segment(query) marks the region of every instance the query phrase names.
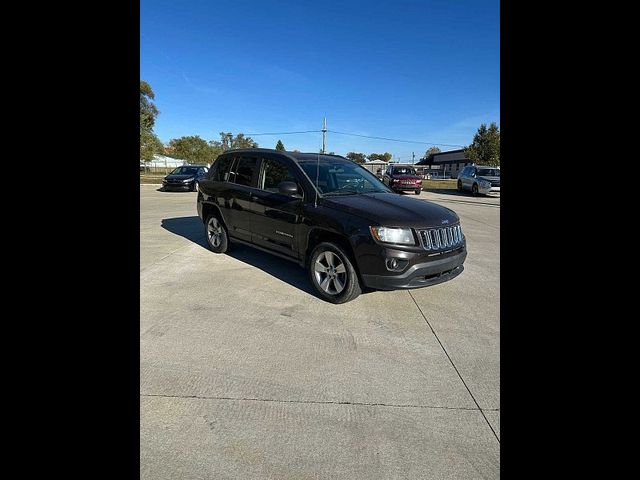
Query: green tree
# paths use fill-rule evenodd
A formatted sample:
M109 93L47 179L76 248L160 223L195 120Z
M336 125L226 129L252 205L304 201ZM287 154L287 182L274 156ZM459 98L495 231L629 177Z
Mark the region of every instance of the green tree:
M369 161L380 160L387 162L389 162L392 158L392 154L388 152L383 153L385 154L372 153L367 157Z
M428 158L431 155L442 152L441 151L440 148L436 146L433 146L426 150L426 151L424 155L424 158Z
M221 142L212 140L213 141L209 141L210 150L211 150L212 159L214 159L224 151L224 148Z
M152 130L148 129L141 129L140 134L140 160L145 161L149 161L153 159L154 154L163 152L163 146L161 142L158 137L154 134Z
M257 148L259 144L249 137L245 137L243 133L239 133L234 137L232 139L232 148L236 149L241 148Z
M277 150L284 151L285 149L285 147L282 141L279 139L276 145L275 149Z
M155 95L150 85L145 80L140 80L140 160L144 161L148 161L152 160L154 154L162 152L163 148L162 144L153 131L155 120L159 113L159 111L153 102Z
M356 152L348 152L345 157L354 162L362 164L366 162L366 158L365 154Z
M258 143L254 141L251 137L245 137L244 133L239 133L235 136L230 132L220 132L220 142L222 146L225 150L231 148L229 149L252 148L258 148Z
M141 130L144 129L152 130L155 124L155 120L160 112L152 101L156 97L150 85L145 80L140 80L140 126Z
M465 155L471 162L482 165L500 166L500 133L496 123L493 121L487 129L487 125L482 123L474 137L472 144L464 150Z
M173 153L177 158L186 160L191 163L208 164L214 160L215 156L214 148L208 142L197 135L193 136L184 136L177 139L170 140L169 147Z

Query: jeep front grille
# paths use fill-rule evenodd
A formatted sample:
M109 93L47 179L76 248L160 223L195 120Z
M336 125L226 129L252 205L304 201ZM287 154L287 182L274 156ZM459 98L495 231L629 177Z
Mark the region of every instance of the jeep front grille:
M434 250L440 250L454 248L462 244L464 237L460 225L454 225L456 226L424 230L418 230L422 243L424 249L429 251Z

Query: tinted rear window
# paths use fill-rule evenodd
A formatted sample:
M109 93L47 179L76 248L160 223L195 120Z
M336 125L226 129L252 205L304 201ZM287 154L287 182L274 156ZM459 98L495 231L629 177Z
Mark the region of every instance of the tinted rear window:
M235 176L231 181L237 184L254 187L256 185L257 175L257 158L253 157L240 157L235 168Z
M211 178L212 180L219 181L228 181L229 173L233 157L222 157L217 160L212 167L213 172Z
M394 167L393 170L393 175L415 175L416 173L415 169L411 167Z

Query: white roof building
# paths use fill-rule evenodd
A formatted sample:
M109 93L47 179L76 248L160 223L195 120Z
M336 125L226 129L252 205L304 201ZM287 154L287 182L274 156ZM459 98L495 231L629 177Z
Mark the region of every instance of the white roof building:
M180 166L189 164L186 160L170 157L163 155L155 154L152 160L144 164L152 168L157 168L170 167L174 168Z

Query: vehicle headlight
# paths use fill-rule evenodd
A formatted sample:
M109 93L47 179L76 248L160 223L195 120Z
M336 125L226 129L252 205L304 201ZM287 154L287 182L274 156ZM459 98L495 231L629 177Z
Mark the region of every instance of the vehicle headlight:
M193 178L190 178L183 180L183 183L185 183L193 181Z
M371 226L370 229L372 235L377 241L385 243L403 244L410 245L415 245L415 240L412 232L410 228L395 228Z

